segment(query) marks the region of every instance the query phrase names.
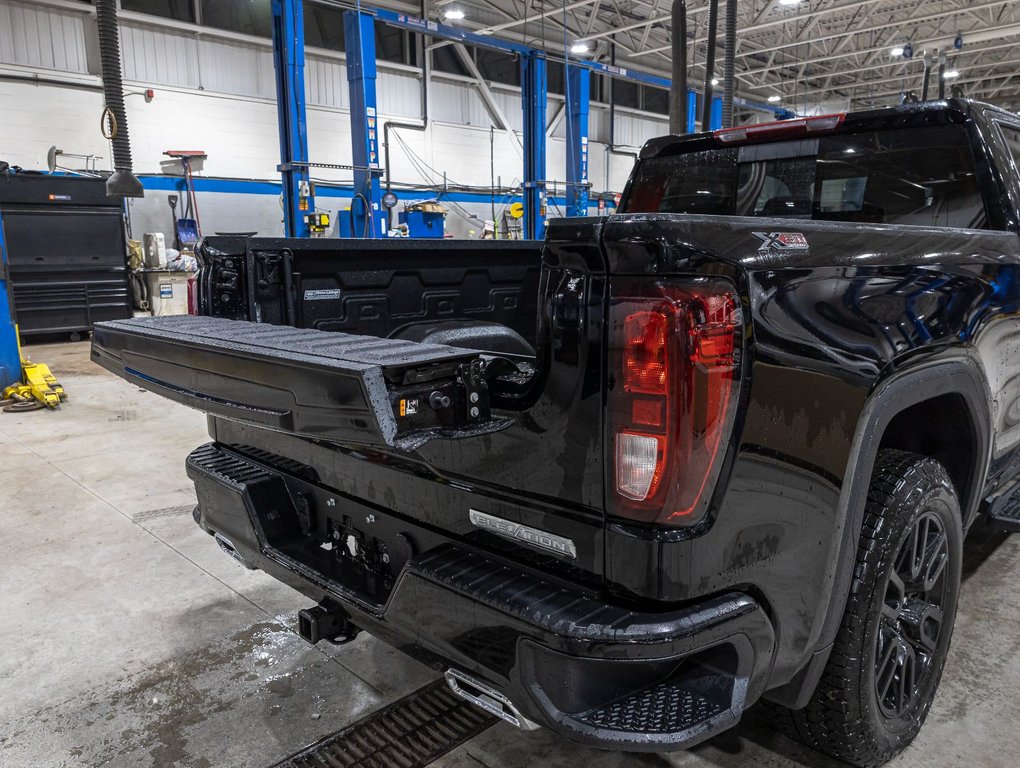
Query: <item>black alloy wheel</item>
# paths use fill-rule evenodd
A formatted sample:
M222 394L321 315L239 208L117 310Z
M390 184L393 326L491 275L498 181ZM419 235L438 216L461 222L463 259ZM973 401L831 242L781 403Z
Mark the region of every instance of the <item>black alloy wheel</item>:
M924 511L906 531L887 584L876 640L875 680L877 700L883 715L890 718L901 717L917 707L935 666L949 585L946 574L949 557L947 536L939 517L930 511Z
M962 512L957 492L947 469L934 458L898 450L883 450L877 456L868 491L851 585L842 620L822 676L806 707L797 711L769 704L780 726L794 738L837 759L862 768L881 766L908 746L920 731L934 699L948 654L956 613L962 569Z

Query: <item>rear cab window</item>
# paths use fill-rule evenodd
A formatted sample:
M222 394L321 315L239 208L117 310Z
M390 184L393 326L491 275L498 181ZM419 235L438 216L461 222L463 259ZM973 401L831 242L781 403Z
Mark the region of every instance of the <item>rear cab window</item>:
M903 128L849 133L814 138L713 149L642 159L621 212L710 214L979 229L988 227L988 218L975 170L975 162L965 126L952 124L911 129Z

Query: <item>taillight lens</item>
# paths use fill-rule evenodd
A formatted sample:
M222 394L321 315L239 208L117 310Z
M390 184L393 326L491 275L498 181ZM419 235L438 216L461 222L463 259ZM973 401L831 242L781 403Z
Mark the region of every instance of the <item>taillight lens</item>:
M724 443L730 432L740 361L742 328L739 302L731 286L717 281L704 281L677 286L665 283L642 283L617 287L610 311L610 348L614 379L608 403L613 444L612 511L617 515L646 522L670 525L691 525L703 518Z

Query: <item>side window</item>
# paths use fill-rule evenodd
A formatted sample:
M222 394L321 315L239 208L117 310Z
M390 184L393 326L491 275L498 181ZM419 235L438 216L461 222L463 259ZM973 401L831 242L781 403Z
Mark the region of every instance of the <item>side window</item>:
M1020 179L1020 128L1009 126L999 123L999 125L1004 142L1012 157L1015 172Z
M821 141L818 159L814 219L975 229L987 227L987 219L973 159L964 127L960 125L939 125L916 130L890 130L826 137Z
M770 175L765 177L764 183L755 203L754 210L754 215L760 215L771 199L779 197L792 197L792 193L788 186L780 179Z
M773 160L740 163L736 207L736 215L810 219L815 179L815 156L802 157L790 157Z

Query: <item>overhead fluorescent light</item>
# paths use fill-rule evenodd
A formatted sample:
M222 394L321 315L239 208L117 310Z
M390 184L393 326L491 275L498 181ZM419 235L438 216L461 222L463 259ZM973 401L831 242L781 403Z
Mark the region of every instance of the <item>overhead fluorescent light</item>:
M953 69L955 70L949 70L944 73L943 78L946 79L954 79L960 77L960 71Z
M891 49L889 53L890 57L902 57L904 54L904 48L899 46Z
M772 95L767 98L768 102L772 103L776 103L780 102L782 97L779 95Z
M578 41L573 44L570 49L570 52L574 54L583 54L589 52L590 48L587 42L583 41Z
M783 6L793 6L798 4L803 0L779 0L779 4Z
M718 78L714 78L710 81L713 86L718 85L720 81L719 80Z
M444 18L448 20L463 20L466 14L463 10L457 9L449 9L444 12Z

